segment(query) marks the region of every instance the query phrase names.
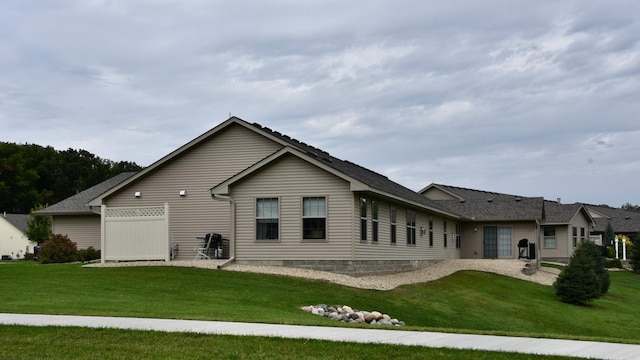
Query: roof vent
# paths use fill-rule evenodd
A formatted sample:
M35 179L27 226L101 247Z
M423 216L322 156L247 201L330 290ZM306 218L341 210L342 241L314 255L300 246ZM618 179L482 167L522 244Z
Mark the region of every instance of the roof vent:
M518 202L519 202L523 199L520 197L515 197L515 201Z
M489 202L493 202L494 199L492 198L488 198L487 201Z
M460 203L464 203L467 201L464 199L460 199L459 201Z
M630 219L630 216L625 216L625 219L628 219L626 220Z

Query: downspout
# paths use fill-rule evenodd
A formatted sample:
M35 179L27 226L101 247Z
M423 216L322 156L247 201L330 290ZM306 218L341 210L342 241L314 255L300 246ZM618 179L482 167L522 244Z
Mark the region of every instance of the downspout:
M540 225L540 220L536 219L535 224L536 222L536 230L535 228L536 236L536 249L537 253L536 262L536 268L538 269L540 268L542 253L541 255L541 251L540 230L541 226Z
M235 228L236 224L235 207L235 202L230 196L218 195L211 193L211 196L213 200L229 202L231 207L231 212L230 217L231 217L229 253L230 252L229 259L218 265L217 268L218 270L222 269L222 268L235 260Z

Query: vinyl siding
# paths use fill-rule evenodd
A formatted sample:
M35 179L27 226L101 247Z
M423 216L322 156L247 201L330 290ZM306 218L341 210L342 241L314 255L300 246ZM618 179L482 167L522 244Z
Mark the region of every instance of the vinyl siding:
M535 222L487 222L467 223L463 224L461 240L462 246L462 258L469 259L480 259L484 258L484 242L483 235L485 226L507 227L511 229L512 244L511 249L511 258L517 259L519 254L517 245L520 240L525 238L532 242L537 242L537 232Z
M89 247L92 247L96 249L101 249L101 245L100 230L101 224L99 215L76 215L72 216L52 216L52 230L54 234L58 234L67 235L71 241L76 243L78 249L85 249Z
M360 260L433 260L447 258L460 258L460 250L455 248L455 220L447 218L448 240L448 247L444 248L443 224L444 218L439 216L413 209L416 213L416 245L407 245L407 234L406 215L407 207L402 204L393 203L372 197L367 194L354 194L354 235L355 259ZM367 198L367 241L363 243L360 239L360 198ZM377 243L373 243L371 200L377 201L379 205L379 238ZM396 243L391 245L391 238L390 209L394 205L396 209ZM434 246L429 248L428 219L430 215L434 222ZM421 226L427 230L423 236L420 231Z
M271 163L265 168L231 186L230 191L236 205L236 251L235 256L238 261L320 260L348 260L352 258L351 236L352 226L352 198L349 183L295 156L288 155ZM327 220L327 240L302 240L302 206L303 198L321 196L326 198ZM279 237L278 241L268 240L256 240L256 198L279 198Z
M157 206L169 202L170 212L170 242L179 244L178 259L193 258L196 253L194 248L202 243L198 238L209 232L221 233L223 237L228 238L230 234L230 205L225 202L212 200L209 189L281 148L281 145L239 125L232 125L222 130L189 151L169 161L165 164L142 178L128 185L104 201L107 206L116 207ZM187 195L183 197L179 196L179 190L187 190ZM142 193L140 198L133 197L136 190Z
M433 187L422 193L422 195L430 199L435 200L453 200L457 199L457 198L437 188Z

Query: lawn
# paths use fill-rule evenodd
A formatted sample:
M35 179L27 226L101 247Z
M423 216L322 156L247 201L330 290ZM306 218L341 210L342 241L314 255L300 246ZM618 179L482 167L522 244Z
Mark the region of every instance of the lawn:
M433 282L403 286L391 291L363 290L317 281L280 276L189 268L160 267L84 268L77 264L57 264L45 265L24 261L0 263L0 285L4 290L0 295L0 312L149 317L339 326L351 326L299 311L300 306L319 303L344 304L365 310L379 310L406 322L405 329L544 337L550 337L638 343L636 319L640 318L640 277L632 273L619 271L611 273L611 287L608 294L586 306L564 304L555 298L553 288L493 274L470 271L460 272Z

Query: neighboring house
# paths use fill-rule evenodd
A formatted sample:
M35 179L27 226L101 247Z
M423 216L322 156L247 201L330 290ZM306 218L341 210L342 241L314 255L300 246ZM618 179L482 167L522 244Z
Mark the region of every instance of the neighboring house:
M78 249L85 249L89 247L100 248L101 236L101 222L100 207L92 207L88 205L89 201L124 181L134 175L136 172L124 172L68 198L44 209L36 212L40 215L51 216L52 220L52 233L57 234L67 235L71 241L76 242Z
M19 259L23 258L26 253L33 253L36 242L31 241L26 237L28 215L22 214L11 214L3 213L0 217L0 253L2 260Z
M265 263L318 268L353 274L380 273L414 268L425 262L446 258L459 258L461 250L456 242L459 216L442 209L437 203L378 174L264 127L232 117L132 176L98 194L79 193L70 211L61 206L71 198L40 212L53 216L57 233L61 228L81 247L90 246L102 249L103 260L168 259L170 245L177 244L177 259L193 258L204 234L214 232L230 240L225 255L240 263ZM166 220L166 225L144 225L146 219ZM73 231L89 241L74 239ZM85 203L79 213L77 205ZM98 207L103 215L96 216Z
M633 211L601 205L591 205L587 204L586 207L595 221L595 226L591 232L591 237L598 242L602 242L604 238L604 234L608 225L610 224L615 234L620 234L625 235L630 238L637 238L640 234L640 212ZM602 244L609 246L615 244Z
M437 202L446 209L461 216L462 252L462 258L519 258L523 249L526 256L534 255L542 260L567 262L579 240L587 238L594 221L585 207L581 204L561 204L557 202L546 201L541 197L527 197L468 189L438 184L431 184L419 192L425 196ZM522 239L535 244L535 250L527 248L517 248ZM537 250L537 254L532 253Z

